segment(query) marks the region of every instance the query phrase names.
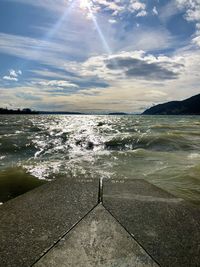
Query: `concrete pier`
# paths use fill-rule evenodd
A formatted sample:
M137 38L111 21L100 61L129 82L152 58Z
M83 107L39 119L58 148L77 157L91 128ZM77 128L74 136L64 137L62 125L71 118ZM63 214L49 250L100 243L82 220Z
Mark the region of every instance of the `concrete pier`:
M89 212L98 204L99 181L91 180L78 180L74 179L70 180L66 179L60 179L57 181L51 182L29 192L3 204L0 208L0 267L24 267L31 266L40 257L56 243Z
M0 207L0 267L49 267L80 266L90 267L102 266L145 267L149 266L178 267L195 267L200 266L200 210L182 200L175 197L143 180L106 180L102 183L103 188L99 188L101 183L96 180L60 179L36 189L6 203Z
M104 182L104 205L118 221L148 252L161 266L176 267L183 267L200 266L200 210L195 208L187 203L183 199L176 198L172 195L158 188L143 180L128 180L120 181L108 180Z
M137 267L139 266L144 267L148 266L157 267L157 265L151 258L125 230L124 228L120 226L117 222L100 203L92 212L87 215L83 221L82 221L51 250L40 260L33 267L53 267L58 266L62 267L69 266L81 266L79 267L94 266L100 267L109 266L126 266Z

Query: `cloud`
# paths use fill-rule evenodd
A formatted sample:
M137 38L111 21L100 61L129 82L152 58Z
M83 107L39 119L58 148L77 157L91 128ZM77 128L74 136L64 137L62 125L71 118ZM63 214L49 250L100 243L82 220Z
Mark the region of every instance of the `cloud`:
M141 10L143 11L138 12L136 16L137 17L143 17L147 15L147 11L145 10Z
M28 60L33 60L42 62L44 64L49 64L55 66L56 64L55 58L57 58L58 65L60 66L61 62L65 62L62 58L63 54L78 53L79 48L66 46L63 42L59 42L54 40L48 41L40 39L27 37L28 36L22 36L11 34L0 33L0 49L1 53L6 53L4 54L12 55Z
M35 77L44 78L42 79L47 78L49 80L53 80L57 79L61 80L62 78L62 80L66 79L67 74L68 73L64 72L57 70L57 71L49 69L45 68L47 69L33 69L29 70L29 73ZM33 79L37 79L39 78L35 78Z
M155 5L152 10L153 15L158 15L158 11Z
M138 16L143 16L147 15L146 8L146 4L138 0L121 0L123 1L115 0L111 1L107 0L97 0L93 1L84 1L80 3L80 8L86 11L86 15L88 12L88 4L90 7L90 9L93 14L100 13L110 13L112 17L119 18L120 18L127 15L125 14L131 13L135 13L137 17Z
M9 69L10 76L18 78L17 77L20 75L22 75L22 71L20 70L16 71L12 69L10 71Z
M197 36L193 38L192 42L198 46L200 47L200 35L197 35Z
M17 70L17 71L12 69L10 70L9 71L9 75L5 75L3 78L4 80L13 81L18 81L18 78L21 74L22 76L22 71L21 70Z
M75 10L72 16L68 16L60 28L51 35L55 25L51 23L41 28L40 38L36 38L20 35L4 33L0 33L0 53L13 56L30 61L34 61L40 64L51 66L61 69L67 59L74 58L81 60L85 59L91 54L103 53L105 50L102 40L99 36L93 22L83 18L83 14L78 14ZM114 37L115 39L117 29L113 29L113 25L108 22L108 18L107 16L99 21L99 25L104 29L103 32L106 40L107 40L115 45ZM71 27L66 27L69 23ZM41 35L45 36L41 39Z
M26 69L25 75L20 83L11 83L5 82L0 85L1 103L19 103L19 107L23 106L25 98L29 107L47 107L51 109L56 105L57 109L70 110L108 110L137 111L156 103L162 102L174 99L182 99L199 92L200 66L200 55L198 46L200 45L200 26L198 8L199 0L180 1L182 0L169 1L162 9L164 1L156 1L151 5L147 1L125 0L92 0L91 8L98 25L95 25L93 20L85 20L89 13L86 5L80 6L80 1L71 1L73 4L72 9L68 0L6 0L33 6L46 12L51 19L38 21L37 26L33 23L30 24L32 31L30 36L24 36L30 32L20 31L22 35L17 35L17 31L0 33L0 53L13 56L13 61L17 56L17 62L21 62L19 67ZM187 40L178 35L179 27L175 27L171 33L168 21L175 15L183 15L186 21L182 25L186 25L187 21L196 26L196 33L191 36L192 40L187 47L183 47ZM4 80L18 81L20 74L16 70L4 76ZM111 52L106 51L102 39L99 35L100 31ZM147 19L140 19L141 15L150 15ZM67 10L67 16L60 20ZM35 14L40 11L34 8Z
M52 86L47 87L43 85L39 86L36 84L30 83L23 86L17 86L9 90L0 86L1 99L2 103L13 104L17 103L17 107L24 107L24 101L23 96L26 100L26 105L36 109L48 109L77 111L88 112L95 111L99 112L112 111L139 112L149 107L154 103L156 104L176 99L180 100L199 93L199 82L200 76L199 72L200 66L200 54L195 51L186 50L188 51L181 51L176 53L176 56L157 56L141 51L123 52L117 53L111 56L103 55L92 57L82 63L78 62L66 62L66 68L80 75L80 79L90 81L97 80L106 81L109 86L103 88L96 86L83 88L80 86L79 90L70 90L63 91L58 89L55 93ZM160 68L153 71L155 79L151 77L147 79L133 75L127 76L126 71L141 64L144 65L151 64ZM162 67L178 75L173 79L160 79L161 71L163 76ZM121 65L119 69L115 67L108 68L107 64L111 64L114 59ZM23 92L30 95L30 99L27 94L23 95ZM35 95L37 99L31 99ZM43 79L42 81L49 82Z
M136 17L143 17L147 15L146 7L145 3L135 0L131 0L133 1L130 1L128 8L128 11L129 9L131 13L136 13Z
M65 80L51 80L49 81L45 81L33 82L34 84L42 86L46 86L63 88L79 88L79 86L75 84Z
M200 10L200 0L189 0L191 1L183 0L176 0L177 7L182 10L185 10L185 16L184 16L187 21L191 22L195 22L196 24L196 32L193 39L192 38L192 43L195 44L200 47Z
M137 1L130 1L129 7L131 11L135 12L136 11L145 10L146 6L144 3Z
M118 22L114 19L109 19L109 21L108 19L109 23L114 24Z
M4 80L13 81L18 81L18 79L14 77L8 76L4 76L3 78Z
M135 13L136 15L140 13L143 14L148 14L141 11L146 11L146 5L143 1L137 0L121 0L123 1L115 0L110 1L108 0L99 0L87 1L89 0L82 1L60 0L43 0L42 2L38 0L30 0L28 1L24 0L7 0L10 1L16 2L28 5L32 5L38 8L43 8L48 10L52 12L61 13L62 13L70 7L72 9L80 9L85 12L86 19L91 17L88 12L88 6L90 7L89 8L93 14L104 13L108 13L113 17L117 18L121 18L121 16L126 16L127 13Z
M41 24L39 38L35 38L28 36L4 33L0 33L0 53L14 56L27 61L33 61L43 65L55 67L58 69L63 69L66 59L75 58L81 61L90 56L96 54L101 54L105 52L105 45L98 33L97 29L92 21L85 20L82 12L73 9L73 12L69 13L56 31L54 31L55 27L54 23ZM116 16L110 16L110 14L97 17L98 26L101 30L102 34L110 49L111 53L115 53L123 50L130 51L135 49L150 50L159 50L169 48L173 45L173 38L169 31L159 26L154 28L142 26L138 28L135 27L127 30L127 27L124 27L124 22L118 20ZM133 1L135 4L134 14L136 17L139 12L143 12L145 5L138 5L139 2ZM53 5L53 1L49 1L48 5ZM36 32L38 37L38 28ZM66 27L66 25L70 25L70 27ZM129 13L134 12L129 10ZM133 25L136 25L135 20ZM125 2L118 2L125 4ZM32 1L28 2L29 5ZM46 5L48 1L45 1Z
M118 47L118 51L128 51L139 50L150 51L152 54L152 51L156 51L156 50L160 51L164 49L173 48L176 44L177 46L178 41L175 36L172 36L172 35L167 29L162 26L158 26L153 28L148 26L141 23L138 28L137 26L132 30L130 34L124 31L122 31L122 33L123 39L118 41L117 42Z
M158 61L151 62L147 62L149 61L144 59L139 59L131 57L126 57L122 58L123 57L117 58L116 56L113 60L108 60L107 67L110 69L122 69L127 77L132 77L139 78L149 80L165 80L176 79L178 76L178 72L174 72L173 70L168 70L165 66L164 67L165 63L164 61L162 64ZM182 65L176 64L176 68L178 68L182 67Z
M183 63L181 62L181 58L173 58L161 56L157 57L147 54L143 51L134 51L132 52L121 52L117 54L110 56L102 56L92 57L83 63L78 65L74 62L68 63L69 70L77 72L84 77L87 76L95 76L106 80L127 79L133 79L153 80L157 81L162 80L170 80L177 79L181 71L184 67Z
M176 0L176 3L179 9L186 9L186 11L185 18L189 21L199 21L200 19L200 1L198 0Z
M159 17L162 22L167 23L170 19L172 17L177 14L181 12L180 8L177 6L177 2L176 1L178 0L172 1L174 0L171 0L166 3L168 4L166 4L160 8L159 13Z

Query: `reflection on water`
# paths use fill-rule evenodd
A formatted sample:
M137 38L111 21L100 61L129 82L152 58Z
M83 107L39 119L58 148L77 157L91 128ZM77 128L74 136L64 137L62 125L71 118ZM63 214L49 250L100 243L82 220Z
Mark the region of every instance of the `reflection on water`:
M0 116L0 183L1 187L0 194L0 203L42 183L63 176L68 177L97 178L133 179L135 178L145 179L174 194L200 204L200 116L194 116L100 116L77 116L52 115L48 116ZM23 169L23 179L19 177ZM12 193L15 187L17 193Z

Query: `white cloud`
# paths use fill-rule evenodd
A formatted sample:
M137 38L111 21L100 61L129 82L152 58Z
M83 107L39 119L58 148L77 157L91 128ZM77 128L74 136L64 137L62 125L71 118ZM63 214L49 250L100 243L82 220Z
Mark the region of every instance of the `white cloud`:
M4 76L3 78L4 80L13 81L18 81L18 78L13 77L9 76Z
M193 38L192 42L198 46L200 47L200 35L198 36L197 36L194 38Z
M157 6L154 6L152 11L154 15L158 15L158 11L156 7Z
M146 11L146 7L145 3L139 0L111 0L113 1L105 0L90 0L92 1L86 0L77 1L65 0L42 0L44 1L36 0L28 0L30 1L22 0L7 0L10 1L21 3L23 3L35 6L39 8L44 8L49 10L52 12L61 13L65 12L68 8L71 9L80 9L85 12L85 14L86 18L87 18L91 17L88 10L88 6L93 14L105 12L110 12L112 16L116 17L120 17L122 14L126 14L128 12L135 13L135 12L143 14L145 14L140 12L142 11Z
M200 19L200 0L176 0L176 1L178 8L182 9L186 9L186 14L185 16L188 21L199 21Z
M18 77L18 75L16 71L15 70L11 70L9 71L10 75L10 76L17 77Z
M80 7L88 13L88 5L90 6L90 10L95 14L96 13L100 13L106 11L110 11L112 16L117 17L119 17L124 14L129 13L133 13L148 14L146 13L146 7L145 3L142 2L137 0L127 0L129 1L121 0L123 1L115 0L111 1L107 0L97 0L89 1L85 0L80 2Z
M176 5L177 3L178 8L183 10L184 8L186 11L185 16L184 16L187 21L195 22L196 24L196 31L195 36L192 41L192 43L198 45L196 46L200 46L200 9L200 0L176 0Z
M109 21L108 19L109 23L114 24L118 22L114 19L109 19Z
M22 76L22 71L21 70L17 70L17 71L13 69L10 69L9 71L9 75L5 75L3 78L4 80L13 81L18 81L18 78L21 74Z
M129 9L133 12L143 10L145 10L146 6L144 3L138 1L132 0L131 0L129 4Z
M138 12L136 16L137 17L143 17L147 15L147 14L146 10L141 10L143 11Z
M36 77L39 77L37 76L44 78L44 77L52 80L57 79L61 80L62 78L62 80L66 79L66 74L62 73L61 74L58 70L57 72L49 70L50 69L33 69L28 71ZM36 78L35 78L33 79L38 79Z
M18 78L17 77L20 75L22 75L22 71L21 70L17 70L17 71L12 69L10 70L9 71L10 76Z
M43 86L57 87L66 88L79 88L79 86L75 84L65 80L52 80L48 81L44 81L34 82L32 83L38 85Z

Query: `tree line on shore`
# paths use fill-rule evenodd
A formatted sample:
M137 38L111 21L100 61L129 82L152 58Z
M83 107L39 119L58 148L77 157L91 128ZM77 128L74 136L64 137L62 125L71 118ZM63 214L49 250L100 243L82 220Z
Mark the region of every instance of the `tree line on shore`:
M28 108L20 109L14 109L0 108L0 114L36 114L40 113L36 111L32 111L32 110Z

